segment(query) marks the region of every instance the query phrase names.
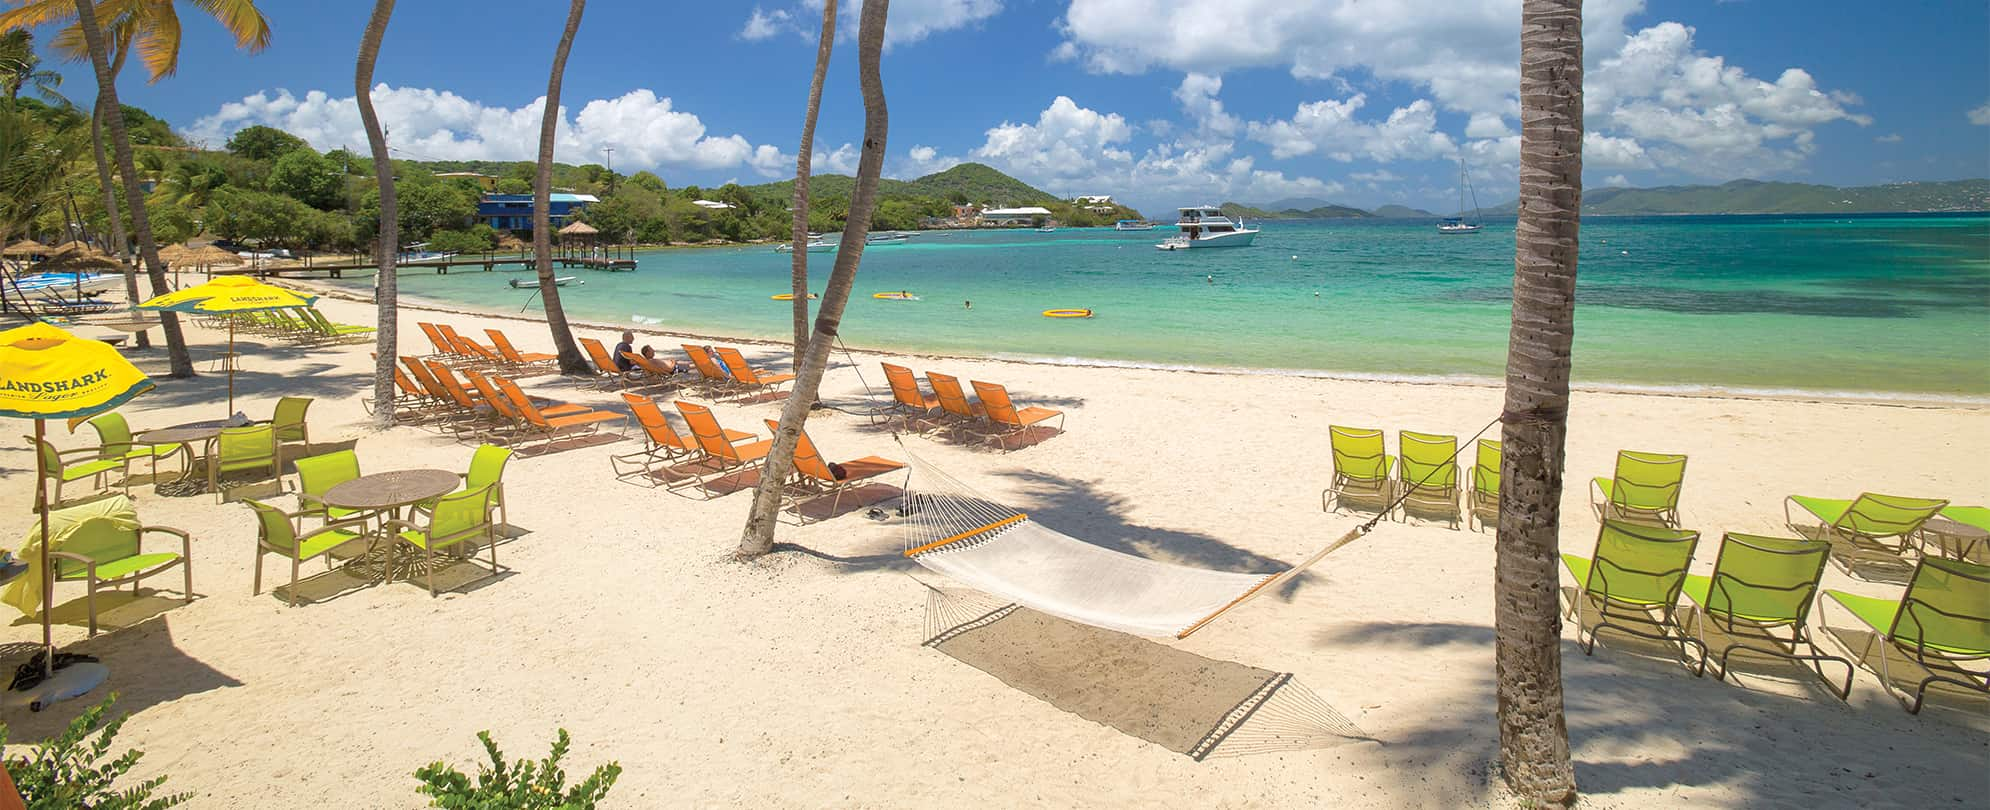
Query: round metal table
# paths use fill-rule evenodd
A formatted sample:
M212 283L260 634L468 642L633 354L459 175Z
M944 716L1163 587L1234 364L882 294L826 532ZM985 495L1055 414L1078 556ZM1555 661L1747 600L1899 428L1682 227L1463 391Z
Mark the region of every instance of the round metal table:
M318 499L325 505L367 512L382 513L395 520L401 519L401 509L456 491L463 479L457 473L439 469L415 469L392 471L365 475L334 485ZM395 538L389 531L375 531L367 554L352 562L361 568L377 568L377 578L385 582L394 573L380 558L390 559ZM385 549L379 548L384 540Z
M152 445L179 444L189 454L181 475L175 482L186 480L192 476L194 455L193 448L197 442L202 448L201 457L213 461L212 445L224 428L243 426L250 423L227 419L188 423L136 433L132 438L133 443Z
M1962 561L1979 562L1984 553L1990 550L1990 531L1944 517L1937 516L1924 522L1921 528L1924 548L1932 544L1939 556Z

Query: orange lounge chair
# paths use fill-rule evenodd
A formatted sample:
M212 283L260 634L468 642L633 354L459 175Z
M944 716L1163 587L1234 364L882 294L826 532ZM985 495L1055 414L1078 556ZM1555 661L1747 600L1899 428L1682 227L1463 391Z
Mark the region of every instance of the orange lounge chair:
M725 474L719 480L742 474L761 461L771 447L772 441L761 440L746 444L736 444L728 438L730 432L721 427L707 407L679 400L674 404L684 418L704 458Z
M456 380L449 367L438 361L426 361L429 375L446 394L455 408L454 413L460 418L450 423L451 431L459 437L466 433L474 435L488 435L506 422L506 415L494 405Z
M631 352L624 352L623 356L632 363L638 376L637 379L652 385L671 383L678 372L676 366L664 366L660 361Z
M986 412L982 404L970 401L960 386L958 378L949 375L928 371L927 380L938 398L943 412L954 429L978 427L986 422Z
M1033 406L1018 410L1011 401L1005 386L972 380L972 385L989 420L1000 428L999 432L989 438L996 440L1019 433L1031 427L1054 418L1057 422L1054 432L1059 433L1063 431L1063 412L1055 409Z
M557 355L538 353L520 353L501 330L488 328L484 330L491 339L498 352L508 363L519 366L557 363Z
M800 521L807 522L801 507L804 502L822 497L832 497L829 515L836 516L842 495L868 480L906 468L907 464L872 455L831 465L824 460L804 429L800 432L794 454L794 469L789 481L785 482L784 491L795 496L789 505ZM776 420L764 420L771 433L778 433L780 423ZM843 475L835 475L840 468Z
M452 356L456 354L456 350L442 335L435 324L426 322L417 322L417 325L426 336L436 351L423 357Z
M431 404L427 395L396 365L393 369L394 379L397 391L389 404L395 413L397 418L411 420L418 419ZM374 399L362 395L362 407L369 414L374 413L378 406ZM377 360L377 354L370 355ZM370 384L367 390L370 394Z
M927 395L921 390L917 377L909 368L888 363L881 364L893 395L892 410L902 413L906 426L910 427L913 418L927 416L942 406L938 397Z
M719 388L731 388L737 384L704 347L687 344L681 344L704 383Z
M458 349L458 357L461 358L460 365L467 367L502 368L508 365L507 361L492 350L460 336L456 336L452 334L445 334Z
M583 409L577 411L564 409L570 406L555 405L543 411L511 380L495 376L490 378L499 388L510 404L523 419L526 429L540 433L550 445L561 433L576 432L593 433L603 422L622 419L621 415L612 412ZM560 415L551 415L556 410Z
M796 379L796 375L789 373L774 373L753 368L748 364L738 349L729 347L715 347L716 352L724 363L727 371L735 381L750 389L767 390L777 390L781 384L790 382Z
M528 421L499 389L491 379L480 372L466 369L461 372L470 382L474 390L505 424L518 432L529 428ZM541 415L549 418L593 411L583 405L552 403L538 399L534 404L539 406Z
M429 412L431 416L446 417L460 415L458 402L432 375L422 360L409 356L400 356L400 360L412 377L426 393L430 405Z
M625 386L631 382L632 372L624 372L616 364L606 348L597 340L590 338L577 338L599 372L598 381L615 382Z

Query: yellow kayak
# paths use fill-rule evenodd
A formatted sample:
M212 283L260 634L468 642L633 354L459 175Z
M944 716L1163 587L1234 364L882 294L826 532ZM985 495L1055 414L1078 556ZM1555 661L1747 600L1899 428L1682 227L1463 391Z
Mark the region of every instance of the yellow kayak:
M905 291L897 291L893 292L881 292L872 294L874 299L885 300L900 300L917 301L922 299L917 296Z
M1093 316L1094 311L1090 309L1051 309L1043 311L1043 316L1053 318L1088 318Z
M784 293L771 296L771 300L784 301L791 301L796 297L791 293ZM815 293L811 293L806 297L810 300L815 300L820 297Z

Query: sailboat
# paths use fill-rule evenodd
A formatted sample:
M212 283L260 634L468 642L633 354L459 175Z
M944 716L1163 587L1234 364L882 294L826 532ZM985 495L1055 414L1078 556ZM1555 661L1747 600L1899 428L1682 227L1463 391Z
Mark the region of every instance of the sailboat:
M1459 216L1444 218L1437 227L1439 233L1444 235L1479 233L1483 227L1477 220L1479 212L1475 191L1471 187L1468 174L1461 157L1459 161L1460 171ZM1464 217L1465 200L1469 191L1471 197L1474 222L1467 222Z

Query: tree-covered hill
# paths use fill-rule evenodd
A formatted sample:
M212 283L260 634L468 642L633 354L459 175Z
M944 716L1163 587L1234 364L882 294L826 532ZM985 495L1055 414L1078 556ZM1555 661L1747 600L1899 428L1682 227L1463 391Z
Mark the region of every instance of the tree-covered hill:
M1719 185L1692 185L1649 188L1590 188L1584 190L1582 211L1586 214L1610 215L1928 212L1990 210L1990 179L1900 183L1858 187L1842 187L1799 183L1738 180ZM1517 211L1517 203L1512 202L1486 210L1490 213L1511 214Z

